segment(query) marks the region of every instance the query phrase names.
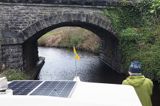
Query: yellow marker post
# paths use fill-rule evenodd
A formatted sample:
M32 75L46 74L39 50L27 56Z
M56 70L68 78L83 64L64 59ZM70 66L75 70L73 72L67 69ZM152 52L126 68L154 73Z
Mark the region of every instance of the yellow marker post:
M75 57L73 57L77 60L80 60L80 57L77 52L75 48L76 47L73 47L73 51L75 55Z
M75 73L76 78L77 76L77 67L76 60L78 60L79 62L80 58L80 57L77 52L75 47L73 47L73 51L75 55L74 57L75 59L75 68L76 66Z

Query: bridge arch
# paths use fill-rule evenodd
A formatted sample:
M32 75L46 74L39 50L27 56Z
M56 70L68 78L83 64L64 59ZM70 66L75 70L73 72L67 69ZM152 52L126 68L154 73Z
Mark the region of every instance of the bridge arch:
M16 66L21 67L26 70L33 68L34 68L39 60L38 53L38 47L37 42L38 38L39 38L47 32L48 32L56 28L62 27L65 26L78 26L84 28L93 32L98 36L99 36L102 42L102 45L100 53L100 59L111 68L117 71L119 71L120 67L120 63L118 53L118 38L115 32L112 27L111 22L108 18L99 14L81 13L56 12L50 16L36 22L29 26L18 34L15 34L16 37L12 37L10 41L11 42L5 42L4 45L14 44L12 45L21 44L20 48L22 49L19 53L22 57L21 62L15 63L16 64L20 63L20 65L12 65L8 64L8 67L14 67ZM9 58L15 59L11 57ZM3 40L6 41L8 40Z
M86 29L90 30L96 33L97 33L96 29L102 29L107 32L110 33L111 33L112 37L115 37L113 38L118 39L115 32L114 31L111 24L110 19L109 19L106 17L99 14L94 14L76 13L65 13L61 12L63 13L58 13L52 14L52 16L45 18L36 22L21 32L19 36L22 34L23 38L24 41L31 37L35 35L38 32L43 32L45 33L53 29L63 26L79 26ZM21 42L22 44L23 42L23 41Z

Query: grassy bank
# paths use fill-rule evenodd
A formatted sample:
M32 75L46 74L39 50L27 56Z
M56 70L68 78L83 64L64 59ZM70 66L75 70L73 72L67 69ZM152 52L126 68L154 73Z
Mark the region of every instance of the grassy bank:
M160 32L160 11L156 9L156 14L152 12L152 4L154 3L149 3L143 2L140 4L136 4L133 6L126 6L122 7L110 8L104 10L104 15L110 18L115 29L118 33L120 37L120 43L122 54L122 69L127 71L129 65L132 60L138 60L142 62L143 73L148 77L154 80L156 80L160 81Z
M29 80L30 78L28 75L20 70L12 69L6 69L2 71L0 71L0 74L1 72L0 76L4 76L8 78L7 79L10 81L15 80Z
M100 38L98 36L91 32L85 29L83 29L79 27L61 27L63 28L58 28L52 31L47 33L41 37L38 41L39 46L56 47L63 47L72 48L74 46L79 49L80 49L93 52L96 53L100 52L99 51L100 43Z

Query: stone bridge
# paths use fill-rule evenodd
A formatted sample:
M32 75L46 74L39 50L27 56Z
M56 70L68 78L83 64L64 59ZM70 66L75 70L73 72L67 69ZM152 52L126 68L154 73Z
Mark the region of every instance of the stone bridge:
M68 26L78 26L84 28L93 32L101 38L102 44L100 54L100 58L107 66L116 71L120 71L120 57L118 47L118 36L112 27L111 22L109 18L103 15L103 9L109 6L115 6L121 4L120 0L0 0L0 56L1 64L3 64L9 68L14 68L24 70L29 70L34 69L37 65L39 63L40 59L38 55L38 51L37 40L43 35L47 32L59 27Z

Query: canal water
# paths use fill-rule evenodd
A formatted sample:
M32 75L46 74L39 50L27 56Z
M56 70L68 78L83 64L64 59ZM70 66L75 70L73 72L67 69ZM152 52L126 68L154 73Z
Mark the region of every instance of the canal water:
M73 51L68 49L64 49L44 47L39 47L39 56L41 56L45 57L45 63L40 72L39 77L40 80L73 80L74 76L78 75L82 81L95 82L100 82L117 83L121 83L124 77L122 75L110 70L106 68L104 64L102 64L99 58L99 56L92 53L77 51L80 57L80 60L78 61L74 59L74 55Z
M71 50L65 49L52 48L44 47L39 47L39 56L41 56L45 57L45 63L40 72L39 76L39 80L73 80L74 76L78 75L80 77L81 81L94 82L106 83L110 83L121 84L122 80L126 78L126 76L113 71L109 69L102 63L101 62L98 56L94 54L86 52L78 51L79 56L80 54L80 59L79 61L75 61L73 52ZM159 102L160 100L160 89L157 82L154 82L154 85L152 98L153 106L160 106Z

